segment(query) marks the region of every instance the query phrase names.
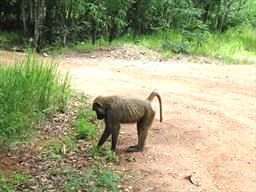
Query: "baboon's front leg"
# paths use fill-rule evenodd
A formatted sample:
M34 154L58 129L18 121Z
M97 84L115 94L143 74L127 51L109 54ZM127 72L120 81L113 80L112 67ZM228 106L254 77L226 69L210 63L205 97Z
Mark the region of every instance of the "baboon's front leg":
M101 147L105 142L110 135L110 131L106 126L105 129L98 143L98 146Z

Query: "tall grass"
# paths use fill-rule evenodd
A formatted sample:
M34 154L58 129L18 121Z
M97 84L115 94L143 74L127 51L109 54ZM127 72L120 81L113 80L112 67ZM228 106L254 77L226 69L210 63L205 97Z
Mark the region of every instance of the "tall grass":
M208 34L202 44L198 49L193 49L193 53L201 55L205 55L233 62L243 63L254 63L253 59L256 55L256 29L247 26L245 27L232 28L223 33L219 34Z
M7 66L0 63L0 139L8 141L20 139L26 137L29 132L33 127L39 118L57 110L64 110L69 96L69 79L67 74L63 79L58 71L56 62L45 62L41 61L32 54L28 54L23 61L16 61L16 63Z
M128 34L114 41L112 45L133 44L137 44L142 45L146 47L154 49L159 50L163 53L163 56L171 56L176 53L185 53L189 54L202 56L206 56L219 59L225 62L240 63L256 63L256 29L250 26L239 26L241 27L231 28L223 33L211 33L207 31L203 32L187 32L175 30L171 30L166 34L160 31L152 34L147 35L143 35L135 38L132 34Z

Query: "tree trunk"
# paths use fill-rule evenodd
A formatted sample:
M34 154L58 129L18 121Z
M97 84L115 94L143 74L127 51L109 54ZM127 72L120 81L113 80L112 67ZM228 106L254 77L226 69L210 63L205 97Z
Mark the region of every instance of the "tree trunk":
M206 24L207 24L209 16L210 16L210 13L211 3L207 3L204 8L203 18L203 22Z
M224 30L223 29L226 19L228 10L228 0L224 0L224 6L223 11L221 17L220 23L218 31L220 32Z
M39 0L34 0L34 35L33 42L34 48L38 49L37 48L39 39Z
M23 26L23 32L25 36L28 36L27 24L26 17L26 7L25 0L22 0L21 5L21 11Z
M214 27L215 31L218 31L219 19L220 15L218 14L220 14L221 0L218 0L217 6L217 10L215 18L215 23Z
M93 19L92 24L91 34L92 36L92 45L95 45L96 39L96 26L97 28L96 23Z
M34 35L33 44L37 51L39 51L39 47L40 43L39 41L42 34L42 25L43 17L43 13L45 2L45 0L34 0Z
M46 6L46 11L45 22L45 26L47 29L46 34L45 32L45 37L47 41L51 44L52 40L52 28L53 24L52 20L53 21L52 13L53 5L54 7L53 1L47 1Z
M111 43L113 41L117 34L117 26L114 20L114 19L116 15L112 15L111 17L111 21L109 33L109 43Z

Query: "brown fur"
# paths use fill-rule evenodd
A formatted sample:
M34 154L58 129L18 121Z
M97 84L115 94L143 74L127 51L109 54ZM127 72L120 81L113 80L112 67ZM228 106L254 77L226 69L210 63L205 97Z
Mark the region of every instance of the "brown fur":
M112 150L116 150L116 145L120 129L120 123L137 123L138 141L138 145L132 146L128 148L129 152L141 151L144 149L145 141L147 136L148 130L151 126L154 120L155 112L151 104L152 100L157 97L159 101L160 111L160 121L162 122L163 119L162 114L162 103L160 95L156 92L152 92L146 100L138 99L125 99L121 97L117 96L112 96L104 97L100 96L95 99L93 103L93 109L96 113L98 119L105 119L105 128L104 132L101 137L98 146L103 145L107 138L112 134Z

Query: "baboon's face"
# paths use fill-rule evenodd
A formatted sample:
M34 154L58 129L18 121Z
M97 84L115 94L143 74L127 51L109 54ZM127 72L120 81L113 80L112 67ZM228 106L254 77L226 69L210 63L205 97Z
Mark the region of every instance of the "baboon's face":
M97 119L101 120L105 118L105 110L103 106L104 105L102 105L99 103L93 103L93 111L95 111L97 116Z

